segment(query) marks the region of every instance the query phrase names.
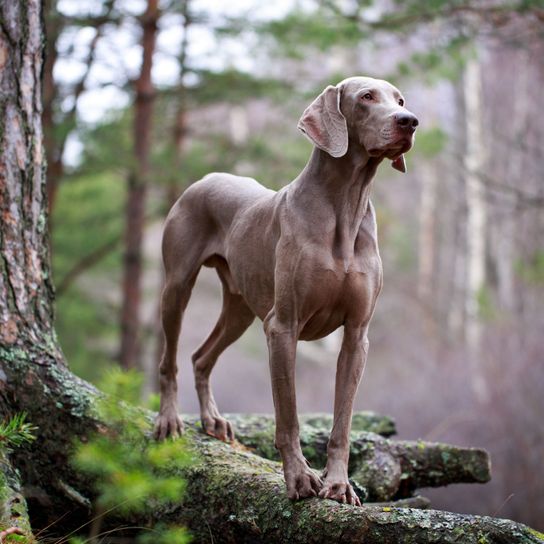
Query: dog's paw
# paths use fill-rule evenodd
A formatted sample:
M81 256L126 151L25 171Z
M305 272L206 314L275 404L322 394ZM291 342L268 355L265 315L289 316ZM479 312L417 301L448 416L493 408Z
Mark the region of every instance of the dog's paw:
M201 417L202 426L205 433L222 441L227 442L233 442L235 437L231 422L220 416Z
M175 438L183 434L184 426L182 419L176 412L167 412L169 413L159 414L156 418L153 435L156 440L163 440L169 437Z
M349 504L355 506L362 506L361 502L350 483L347 481L332 481L325 479L323 486L319 494L319 498L330 499L345 504Z
M322 487L323 483L320 477L311 469L306 467L296 472L286 472L285 476L288 498L292 500L297 500L309 497L317 497Z

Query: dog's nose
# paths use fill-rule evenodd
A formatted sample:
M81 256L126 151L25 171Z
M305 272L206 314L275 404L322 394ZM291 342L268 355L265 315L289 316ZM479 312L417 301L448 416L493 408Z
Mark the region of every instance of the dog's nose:
M395 115L397 125L407 132L413 133L415 130L419 123L418 119L413 114L409 113L400 113Z

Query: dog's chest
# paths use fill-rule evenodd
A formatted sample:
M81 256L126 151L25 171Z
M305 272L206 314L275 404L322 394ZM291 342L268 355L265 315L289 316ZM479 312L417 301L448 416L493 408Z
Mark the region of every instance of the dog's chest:
M376 247L366 245L363 252L363 247L359 247L357 251L353 250L351 254L343 253L339 254L321 247L318 251L311 251L305 260L303 251L301 258L306 262L297 271L297 279L306 278L305 285L298 293L298 310L300 322L305 323L301 335L302 339L316 339L324 336L346 323L363 324L370 320L382 283L382 267L380 257Z

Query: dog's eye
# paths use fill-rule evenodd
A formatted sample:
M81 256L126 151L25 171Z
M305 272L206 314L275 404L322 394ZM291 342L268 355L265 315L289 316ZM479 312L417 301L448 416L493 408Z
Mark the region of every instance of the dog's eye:
M364 100L372 100L373 98L372 94L371 93L367 93L365 94L361 97L363 101Z
M404 101L402 98L398 100L398 103L401 107L404 106Z

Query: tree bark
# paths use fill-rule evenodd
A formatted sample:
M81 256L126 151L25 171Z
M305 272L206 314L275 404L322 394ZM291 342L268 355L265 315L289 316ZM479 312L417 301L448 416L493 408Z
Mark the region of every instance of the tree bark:
M42 140L40 75L42 62L43 34L40 21L40 4L38 0L26 2L9 2L0 4L0 120L0 209L1 225L0 250L0 343L9 345L18 344L21 348L46 337L55 348L52 320L53 289L50 275L46 209L44 201L45 182Z
M143 35L142 40L143 54L140 75L136 83L136 95L134 113L134 165L128 177L128 191L126 209L125 251L123 269L123 288L121 318L120 364L125 369L139 367L140 335L140 311L142 260L142 245L147 187L149 172L150 144L153 104L155 96L151 73L159 14L158 0L148 0L146 11L142 18Z

